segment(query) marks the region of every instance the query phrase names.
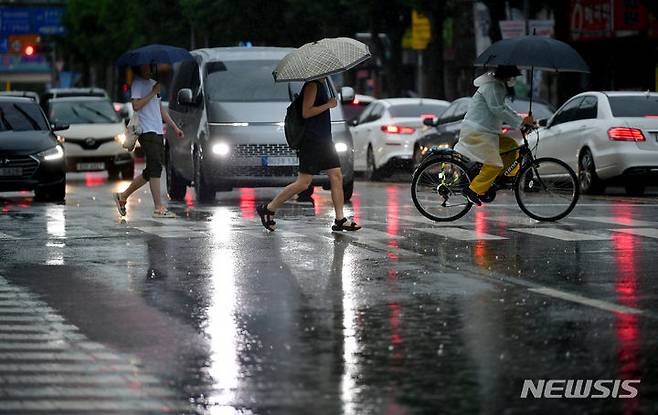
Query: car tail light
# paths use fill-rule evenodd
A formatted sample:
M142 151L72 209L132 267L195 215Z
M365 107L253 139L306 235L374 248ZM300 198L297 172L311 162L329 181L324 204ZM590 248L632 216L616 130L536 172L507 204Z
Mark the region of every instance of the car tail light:
M502 134L506 134L510 132L513 129L508 127L504 127L501 130L501 132Z
M353 105L358 105L360 104L360 100L358 98L354 98L352 102Z
M385 125L381 127L382 131L388 134L412 134L415 132L415 128L411 127L407 127L392 125Z
M122 107L122 105L120 104L114 104L113 107L114 107L114 111L118 113L121 111Z
M619 127L615 127L608 130L608 135L610 140L619 141L646 141L645 137L640 129L633 128Z

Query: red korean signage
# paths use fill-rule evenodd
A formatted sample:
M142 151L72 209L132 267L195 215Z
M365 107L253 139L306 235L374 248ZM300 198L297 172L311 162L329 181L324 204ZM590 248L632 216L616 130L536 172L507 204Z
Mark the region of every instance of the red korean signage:
M571 39L575 41L580 41L595 40L609 38L613 36L613 0L572 0L571 5L570 25Z
M643 31L648 29L648 12L646 8L640 0L615 0L615 7L614 30L617 31Z

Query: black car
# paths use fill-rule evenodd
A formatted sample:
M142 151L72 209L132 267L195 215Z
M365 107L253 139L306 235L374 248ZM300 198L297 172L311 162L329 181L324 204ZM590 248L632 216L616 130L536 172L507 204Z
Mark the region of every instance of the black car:
M64 125L51 127L39 105L32 99L26 98L2 96L0 100L0 192L26 190L34 190L37 199L47 201L64 201L66 183L64 150L53 131L68 128Z
M462 97L452 102L443 114L436 120L427 119L423 122L429 127L415 143L413 159L415 168L418 165L424 156L431 148L453 148L458 141L462 123L473 97ZM533 100L533 117L538 120L550 118L556 110L548 103L541 101ZM517 98L507 100L507 104L518 113L523 114L527 113L529 106L529 100ZM510 129L504 126L501 132L506 134ZM516 138L517 132L513 131L509 133Z

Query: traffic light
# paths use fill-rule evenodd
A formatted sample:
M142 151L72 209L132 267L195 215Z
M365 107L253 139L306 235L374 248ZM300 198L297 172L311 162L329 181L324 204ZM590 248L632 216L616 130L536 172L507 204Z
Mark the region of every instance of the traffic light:
M32 57L35 53L36 49L34 45L28 44L29 45L25 45L23 49L23 55L27 56L28 57Z

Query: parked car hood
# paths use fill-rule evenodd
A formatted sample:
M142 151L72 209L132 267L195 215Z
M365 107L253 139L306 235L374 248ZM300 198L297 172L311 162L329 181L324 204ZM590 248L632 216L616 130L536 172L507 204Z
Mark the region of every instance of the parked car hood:
M125 127L123 123L110 123L106 124L72 124L67 130L59 131L56 133L66 139L83 139L91 137L94 138L106 138L114 136L121 133L125 133Z
M42 131L8 131L0 132L0 154L13 155L19 155L32 154L54 147L57 143L49 131L46 130Z

